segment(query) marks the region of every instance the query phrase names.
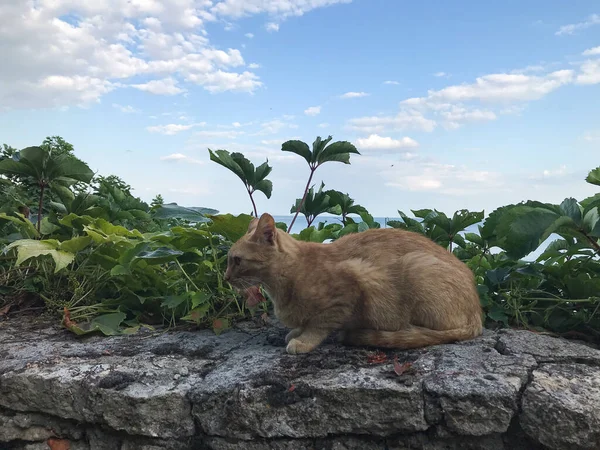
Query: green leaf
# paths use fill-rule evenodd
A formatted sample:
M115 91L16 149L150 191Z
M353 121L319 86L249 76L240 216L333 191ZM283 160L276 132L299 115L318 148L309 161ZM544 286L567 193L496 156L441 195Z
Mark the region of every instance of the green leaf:
M203 291L196 291L191 294L191 306L193 309L198 307L198 306L206 304L209 305L209 301L211 297L211 294L207 292Z
M78 236L62 242L60 244L59 249L72 253L77 253L81 251L86 248L90 243L91 245L92 239L88 236Z
M503 308L497 305L492 305L492 306L488 312L487 315L489 318L497 322L500 322L506 325L508 325L508 316Z
M509 257L514 258L520 258L537 249L542 242L554 232L566 229L576 229L575 224L571 218L563 215L561 209L553 205L547 205L536 202L528 202L529 206L525 204L513 205L506 207L500 208L492 213L484 225L483 230L494 224L493 234L497 239L497 245L506 250Z
M204 304L192 309L189 313L181 318L181 320L193 322L199 324L206 316L210 309L210 304Z
M452 219L451 218L450 230L449 230L452 235L456 235L470 226L478 223L482 221L484 217L484 211L476 212L471 212L465 209L463 209L455 212Z
M84 335L99 331L105 335L108 336L118 335L122 333L120 329L120 325L126 319L126 314L121 312L104 314L95 318L90 323L79 323L69 326L68 329L78 335Z
M503 267L490 270L486 271L486 276L493 285L499 285L507 280L511 270L508 268Z
M590 210L595 207L600 207L600 193L598 193L581 201L580 203L581 205L584 209L583 214L584 212L584 215Z
M269 180L262 180L260 181L254 185L255 190L263 192L268 199L272 198L271 197L272 190L273 186L271 181Z
M25 237L31 238L40 236L36 229L32 222L27 219L21 214L9 215L5 213L0 213L0 224L4 220L14 223Z
M424 219L434 212L434 210L428 209L423 209L419 210L411 210L413 214L417 217Z
M167 262L174 261L179 256L183 255L182 251L177 250L166 247L161 247L151 251L145 251L141 252L137 255L136 259L141 259L145 260L149 264L162 264Z
M112 276L121 276L130 275L131 273L129 269L121 265L116 265L111 269L110 274Z
M320 165L326 162L333 161L341 162L346 164L350 164L350 154L360 154L354 145L349 142L345 141L339 141L331 144L323 149L318 156L317 160Z
M223 214L219 215L210 216L211 222L207 227L210 232L224 236L228 241L235 242L247 233L249 225L253 218L252 216L245 214L241 214L237 216L230 214Z
M314 191L314 186L311 186L307 193L305 200L300 209L300 213L304 215L308 223L312 223L312 221L321 214L328 212L330 208L330 198L324 190L323 192L324 183L323 182L317 192ZM296 199L295 204L290 208L290 213L294 213L297 211L302 199Z
M290 140L283 143L281 149L282 151L291 152L301 156L306 160L309 165L313 162L313 156L307 144L299 140Z
M399 210L398 212L403 221L406 225L406 229L410 231L416 232L422 234L426 233L425 232L424 228L422 223L414 219L407 216L406 214Z
M581 225L582 213L582 209L574 198L567 198L561 203L560 208L562 212L565 216L570 217L577 225Z
M288 228L287 224L284 222L276 222L276 224L275 224L277 228L283 230L285 232L287 232Z
M25 261L31 258L35 258L43 255L47 255L51 256L55 263L55 273L67 267L74 259L75 255L72 253L61 250L56 250L59 244L58 241L52 240L45 240L41 241L28 239L16 241L6 247L5 252L13 248L17 248L17 258L16 265L19 266Z
M52 208L53 208L60 213L65 214L69 213L68 212L67 209L64 204L58 202L50 201L49 203Z
M22 162L8 159L3 159L5 160L0 160L0 174L9 175L16 175L18 176L36 178L37 176L36 171L28 165Z
M256 184L263 180L271 173L272 169L272 167L268 165L268 159L267 161L256 168L254 176Z
M44 217L41 222L40 227L40 234L46 236L51 234L60 229L60 227L54 224L49 221L48 217Z
M53 178L62 177L86 183L90 183L91 179L93 178L94 174L87 164L69 155L64 155L64 158L58 158L53 159L57 162L57 167L53 174ZM51 158L50 161L53 161Z
M337 235L335 234L343 228L340 224L331 224L326 226L321 229L316 229L313 225L301 231L298 235L293 235L300 240L310 242L314 242L321 243L328 239L332 239Z
M165 308L171 309L175 309L185 302L188 298L184 295L177 295L179 296L171 295L173 296L169 296L165 297L161 304L162 307Z
M582 224L585 232L589 235L595 237L600 237L600 216L598 207L594 207L594 208L587 212L588 213L584 216Z
M586 177L586 181L591 184L598 185L600 185L600 167L597 167L589 172L588 176Z
M465 238L469 241L481 247L483 247L484 246L484 242L481 236L476 233L465 233Z

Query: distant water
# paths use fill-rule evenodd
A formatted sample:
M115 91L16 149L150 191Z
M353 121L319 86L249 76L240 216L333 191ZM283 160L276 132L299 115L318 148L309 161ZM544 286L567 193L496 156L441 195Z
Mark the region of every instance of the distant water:
M542 254L549 244L558 238L558 235L552 235L533 252L523 258L523 260L532 261ZM341 220L339 216L320 215L312 224L316 227L320 222L324 222L327 224L337 223L341 224ZM299 215L294 224L292 231L294 233L298 233L302 230L307 227L307 222L305 216ZM374 217L374 220L380 224L382 228L389 228L387 222L395 220L401 221L401 217ZM292 215L274 215L275 222L283 222L289 227L292 221L293 217ZM478 233L478 226L484 224L482 222L470 226L462 233L471 232ZM361 222L362 220L357 215L352 215L351 218L356 222ZM416 220L421 220L417 218Z

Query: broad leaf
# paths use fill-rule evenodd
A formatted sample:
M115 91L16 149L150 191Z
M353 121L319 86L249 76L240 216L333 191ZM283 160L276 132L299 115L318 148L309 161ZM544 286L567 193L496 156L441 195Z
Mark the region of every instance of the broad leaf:
M586 181L591 184L598 185L600 186L600 167L597 167L589 172L588 176L586 177Z
M354 145L349 142L345 141L339 141L331 144L323 149L318 156L317 160L319 164L322 164L329 161L333 161L342 162L346 164L350 164L350 154L360 154Z
M581 225L582 213L582 209L574 198L567 198L561 203L560 208L562 212L565 216L570 217L577 225Z
M269 180L262 180L260 181L254 185L255 190L262 191L269 200L271 197L272 190L273 186L271 181Z
M281 150L284 151L291 152L297 154L301 156L306 160L309 165L313 162L312 155L309 147L306 143L299 140L290 140L283 143Z
M249 225L253 218L252 216L245 214L241 214L237 216L233 216L232 214L223 214L219 215L210 216L211 222L207 227L208 230L213 233L222 235L231 242L235 242L247 233Z
M582 225L586 233L591 236L596 237L600 237L600 216L598 207L594 207L594 208L587 212L583 219Z
M119 312L104 314L95 318L91 322L83 323L75 323L70 321L64 324L69 330L78 335L83 335L93 333L99 331L107 336L119 335L123 332L120 328L121 323L125 320L126 314Z
M211 149L208 149L211 160L225 167L234 173L245 183L247 182L246 176L243 169L239 165L226 150L217 150L213 152Z
M162 247L151 251L145 251L138 254L136 258L145 260L149 264L160 264L168 262L173 261L179 256L183 255L182 251L177 250L166 247Z
M66 251L57 249L59 244L58 241L52 240L46 240L42 241L26 239L16 241L6 247L6 251L17 247L17 258L16 265L19 266L25 261L31 258L35 258L43 255L47 255L51 256L55 263L55 273L65 268L74 260L75 256L74 254Z

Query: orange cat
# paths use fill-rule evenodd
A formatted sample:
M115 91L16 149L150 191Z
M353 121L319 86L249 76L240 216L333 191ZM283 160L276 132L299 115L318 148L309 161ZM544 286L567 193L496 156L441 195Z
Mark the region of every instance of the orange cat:
M341 330L341 340L346 344L407 349L470 339L482 334L482 313L472 271L451 253L422 235L408 231L392 229L375 229L345 236L332 243L322 244L299 241L275 227L273 216L264 214L250 224L247 234L236 242L230 249L225 277L232 285L241 288L261 284L272 299L276 316L286 326L293 329L286 337L287 352L293 354L311 352L333 331Z

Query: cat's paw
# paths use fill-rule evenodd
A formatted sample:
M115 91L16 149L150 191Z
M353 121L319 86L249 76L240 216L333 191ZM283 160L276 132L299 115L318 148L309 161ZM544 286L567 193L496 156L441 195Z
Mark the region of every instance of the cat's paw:
M314 349L314 347L299 340L294 338L292 338L287 345L286 350L288 354L298 354L307 353Z
M303 331L299 328L295 328L288 333L285 338L285 343L287 344L289 343L291 339L297 338L302 332Z

